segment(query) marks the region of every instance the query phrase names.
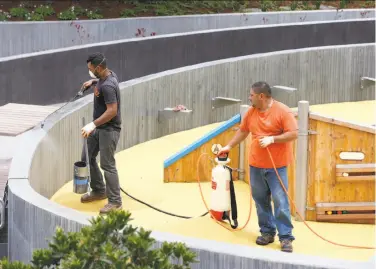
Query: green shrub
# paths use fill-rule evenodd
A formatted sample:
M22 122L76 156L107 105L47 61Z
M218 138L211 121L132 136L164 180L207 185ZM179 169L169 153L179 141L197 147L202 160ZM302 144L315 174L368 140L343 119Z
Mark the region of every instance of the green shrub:
M55 12L53 8L49 5L41 5L35 9L35 13L42 15L43 17L46 16L50 16L54 14L55 14Z
M136 228L129 224L131 213L124 211L114 211L105 216L99 216L91 220L91 225L83 227L80 232L76 232L64 233L62 229L58 227L54 236L47 249L41 249L34 251L31 263L31 265L25 265L19 262L8 262L5 258L1 262L2 269L40 269L44 268L73 269L91 268L106 269L128 268L131 269L147 269L151 268L168 269L186 269L190 268L190 264L198 262L195 253L187 248L185 244L176 242L170 243L164 242L160 248L153 248L155 240L150 237L151 232L141 228Z
M12 8L8 11L10 11L10 14L12 17L23 18L30 12L25 8L21 7L14 7L16 8Z

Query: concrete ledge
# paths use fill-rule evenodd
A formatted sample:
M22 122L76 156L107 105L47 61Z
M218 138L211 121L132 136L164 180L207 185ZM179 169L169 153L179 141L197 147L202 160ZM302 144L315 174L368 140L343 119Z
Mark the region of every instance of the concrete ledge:
M123 116L123 129L117 150L120 151L140 143L165 135L212 123L226 120L239 112L239 107L235 105L215 110L211 110L210 101L214 96L231 96L239 99L246 104L250 85L257 80L266 80L272 85L285 85L297 87L297 91L293 93L279 93L277 98L291 106L296 106L298 100L305 99L312 104L345 101L352 101L353 96L363 100L375 98L374 89L369 88L361 91L353 85L359 85L360 74L368 76L375 72L374 53L374 43L355 45L332 46L265 53L215 61L163 72L121 83L121 112ZM68 105L63 109L47 118L44 127L38 126L23 135L22 142L13 159L9 178L9 251L11 260L30 261L33 250L46 247L58 224L68 231L76 231L88 223L88 216L74 210L55 204L48 199L63 185L72 179L72 164L80 157L82 142L80 131L81 117L92 118L92 93ZM264 268L367 268L372 262L362 263L325 259L295 254L288 254L237 245L226 244L155 232L152 234L159 242L180 240L186 243L199 254L202 263L193 268ZM172 106L178 102L185 104L194 111L189 119L171 120L168 124L162 125L157 120L159 109ZM351 71L347 70L350 65Z
M234 57L285 50L324 46L368 43L375 42L375 19L360 19L354 20L307 22L303 22L292 24L283 24L263 25L201 31L143 38L137 38L85 45L36 53L0 58L0 73L9 75L0 76L0 84L8 86L0 88L0 106L9 102L43 105L66 102L77 93L83 82L89 79L86 63L87 55L93 52L100 51L106 55L109 65L118 75L120 82L168 70L201 63Z
M198 15L153 17L94 20L56 21L28 22L0 22L0 35L2 38L2 45L0 48L0 57L4 57L21 54L30 53L79 45L90 44L108 41L135 38L138 29L145 29L145 36L149 36L153 32L159 35L215 29L235 27L288 23L357 19L372 18L376 17L374 9L346 9L344 10L323 10L301 11L269 12L240 13L222 14Z

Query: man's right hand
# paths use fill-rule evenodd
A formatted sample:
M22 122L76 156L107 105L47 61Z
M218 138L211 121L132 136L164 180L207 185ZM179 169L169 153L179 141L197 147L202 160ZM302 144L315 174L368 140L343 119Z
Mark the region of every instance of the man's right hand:
M84 82L81 88L81 89L85 90L89 87L92 86L93 82L93 80L89 80L89 81Z
M232 148L228 145L226 145L226 146L222 148L218 151L217 156L218 156L224 153L229 153L229 152L231 149Z

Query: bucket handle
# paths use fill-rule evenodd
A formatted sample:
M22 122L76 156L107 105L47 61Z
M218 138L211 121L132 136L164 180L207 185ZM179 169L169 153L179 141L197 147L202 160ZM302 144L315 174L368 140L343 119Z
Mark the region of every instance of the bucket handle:
M85 149L86 159L86 165L88 169L88 186L89 190L88 188L89 194L91 190L90 189L90 183L91 179L90 170L90 163L89 159L88 150L87 138L84 137L83 140ZM85 117L83 117L82 120L83 128L85 125Z

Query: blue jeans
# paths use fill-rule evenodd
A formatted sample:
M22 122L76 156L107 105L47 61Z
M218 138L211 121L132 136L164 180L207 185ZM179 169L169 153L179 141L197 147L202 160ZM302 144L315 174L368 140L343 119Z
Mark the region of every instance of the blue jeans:
M251 187L253 199L254 199L256 206L258 218L258 222L261 234L270 234L274 236L276 235L276 228L278 231L279 240L286 239L294 240L292 233L293 226L291 222L291 217L288 197L281 185L280 181L274 169L267 169L250 166ZM288 189L287 167L277 168L278 173L287 191ZM274 216L272 210L271 199L273 199L274 209Z

